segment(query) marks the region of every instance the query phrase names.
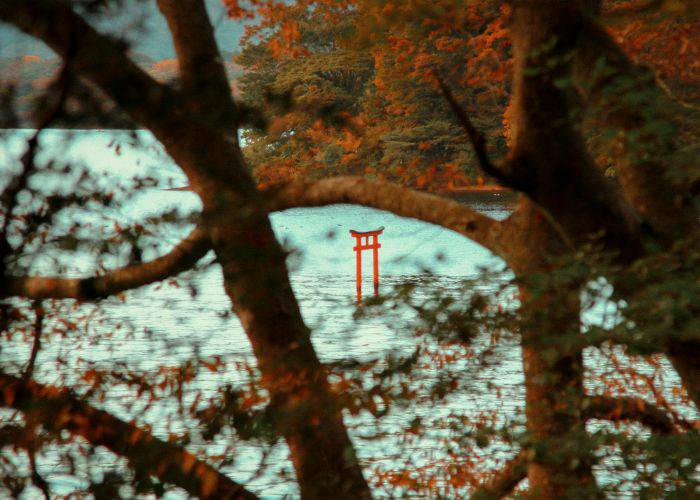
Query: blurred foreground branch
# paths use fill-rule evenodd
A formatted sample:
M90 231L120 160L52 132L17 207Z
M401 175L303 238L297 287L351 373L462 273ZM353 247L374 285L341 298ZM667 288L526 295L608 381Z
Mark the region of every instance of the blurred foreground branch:
M136 288L174 276L191 268L210 250L209 240L205 231L198 227L166 255L143 264L133 265L114 270L101 276L79 279L40 277L5 277L0 293L0 297L19 296L34 299L42 299L53 298L57 299L98 300L128 290Z
M65 430L82 437L95 446L103 446L113 452L128 459L130 464L136 471L157 477L162 481L180 487L193 496L201 498L230 498L253 499L258 497L240 485L180 447L157 438L135 424L126 422L83 401L70 391L0 373L0 405L24 412L27 420L42 425L48 432L55 433Z

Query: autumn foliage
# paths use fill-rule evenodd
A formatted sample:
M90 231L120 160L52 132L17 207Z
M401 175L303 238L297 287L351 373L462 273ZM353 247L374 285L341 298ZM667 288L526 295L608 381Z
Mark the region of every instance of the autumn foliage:
M355 174L400 182L423 190L448 191L484 183L483 174L474 169L474 157L435 83L438 76L455 89L456 98L463 104L484 133L494 156L505 154L511 127L509 111L512 56L508 25L510 9L506 2L375 2L358 0L343 2L303 1L289 4L269 3L242 8L236 1L231 4L231 15L256 19L247 28L238 60L247 70L241 81L243 102L268 108L271 124L263 131L249 131L246 136L248 156L263 186L295 176L323 176L329 174ZM696 102L699 85L697 43L698 19L674 15L663 9L634 17L612 17L608 30L634 60L651 68L663 86L681 101ZM621 13L627 6L622 2L612 2L603 9Z

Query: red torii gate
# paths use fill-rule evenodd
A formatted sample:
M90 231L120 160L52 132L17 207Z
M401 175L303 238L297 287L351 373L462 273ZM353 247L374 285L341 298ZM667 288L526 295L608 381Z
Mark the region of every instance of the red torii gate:
M378 268L378 249L382 247L378 242L378 235L383 233L384 227L382 226L377 229L372 231L362 232L350 230L350 234L355 238L356 246L352 248L356 253L356 279L357 301L361 303L362 295L361 287L362 283L362 261L361 254L363 250L369 249L373 249L373 273L374 295L378 296L379 279ZM371 236L372 242L368 242Z

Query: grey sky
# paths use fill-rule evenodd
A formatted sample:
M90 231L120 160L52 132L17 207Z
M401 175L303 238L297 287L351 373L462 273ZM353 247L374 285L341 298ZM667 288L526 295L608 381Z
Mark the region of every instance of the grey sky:
M174 51L165 20L160 13L154 0L126 0L119 16L94 21L101 31L107 31L118 36L125 36L135 50L157 60L174 57ZM34 54L49 58L53 54L46 46L8 25L0 23L0 58L14 58L29 54ZM226 16L221 0L205 0L216 31L216 36L222 51L231 51L237 49L240 36L243 32L242 22L233 21Z

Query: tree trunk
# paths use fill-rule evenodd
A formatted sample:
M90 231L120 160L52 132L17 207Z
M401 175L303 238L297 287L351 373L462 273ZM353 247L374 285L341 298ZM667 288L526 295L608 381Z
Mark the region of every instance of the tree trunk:
M582 3L547 0L522 0L514 3L511 24L515 62L514 77L511 169L509 173L533 201L523 199L511 222L516 230L508 264L520 278L523 364L525 378L527 429L531 443L528 476L531 492L535 497L548 499L590 496L596 487L591 468L592 460L585 433L585 423L580 414L584 399L582 347L580 340L580 283L552 284L534 288L529 278L535 273L548 273L554 270L554 258L571 250L576 242L585 241L603 228L605 241L623 247L628 254L638 254L635 219L625 206L617 203L615 190L602 176L588 154L583 138L574 122L575 110L566 82L570 75L570 55L579 33Z
M586 24L573 59L573 74L576 87L587 104L587 125L599 130L603 127L619 130L620 134L605 144L613 157L615 170L626 197L654 234L657 242L666 247L698 231L698 212L689 192L689 183L673 182L668 174L670 161L679 147L677 129L674 119L680 112L679 106L662 92L647 69L634 64L604 30L590 19ZM666 352L695 405L700 409L700 339L681 340L670 338ZM652 122L665 125L657 131L650 132L645 127ZM591 72L591 68L601 67L600 61L604 63L604 69ZM633 141L627 138L636 134L639 138Z
M278 427L289 445L302 495L311 498L329 498L335 496L367 498L370 494L342 420L341 409L331 394L325 372L316 356L287 276L284 252L275 238L260 194L243 159L235 132L229 127L237 121L235 104L229 96L217 104L212 96L224 96L225 78L202 0L188 0L187 4L162 0L160 4L174 30L181 70L187 74L183 91L159 84L128 58L122 45L99 33L74 12L68 1L29 0L21 3L0 2L0 18L41 39L71 64L71 70L95 84L136 121L150 130L185 173L204 206L203 223L224 274L225 289L252 345L273 404L283 412ZM203 95L194 92L202 88L196 73L199 63L214 69L217 84ZM191 41L193 33L199 33L197 44ZM178 8L191 10L183 16Z
M580 114L579 101L571 84L571 59L583 26L583 7L579 1L563 2L556 0L520 0L514 4L511 25L514 60L512 119L512 146L509 176L515 187L525 193L559 223L563 232L572 243L587 242L597 237L626 257L638 257L642 251L638 217L620 194L616 186L602 174L589 154L579 126Z
M567 342L573 342L579 325L578 290L573 290L565 298L555 291L550 291L535 299L528 289L521 287L522 312L529 324L522 331L522 351L525 379L527 428L534 445L534 457L528 469L530 492L538 498L568 498L588 496L596 490L591 468L591 459L584 422L581 418L580 411L584 396L583 385L584 368L581 349L568 349Z
M253 347L262 376L263 386L269 391L279 428L289 446L303 498L370 498L370 493L357 461L353 447L343 424L341 408L331 393L326 373L316 355L310 339L310 332L304 323L290 285L285 263L285 255L274 236L266 212L254 212L243 219L237 210L214 210L210 219L213 248L223 268L225 289Z
M583 399L583 363L581 351L570 353L557 352L548 341L570 333L565 330L571 327L575 314L568 314L568 319L562 316L549 319L535 331L529 329L523 330L523 359L525 378L527 428L534 446L534 453L528 471L530 491L536 498L549 499L585 497L594 494L595 488L584 423L580 417L580 404ZM539 317L538 310L549 308L555 304L561 308L560 297L554 298L554 293L534 301L525 298L523 312ZM523 299L528 296L527 290L522 290Z
M528 438L530 447L528 473L530 492L534 498L553 499L592 496L596 487L591 468L592 461L581 411L585 397L583 384L584 376L580 322L579 283L558 284L554 287L534 286L531 279L534 273L552 272L551 259L565 251L558 234L536 206L523 198L512 224L520 230L514 233L513 243L520 250L514 251L508 263L518 276L520 283L522 352L526 394L526 411Z

